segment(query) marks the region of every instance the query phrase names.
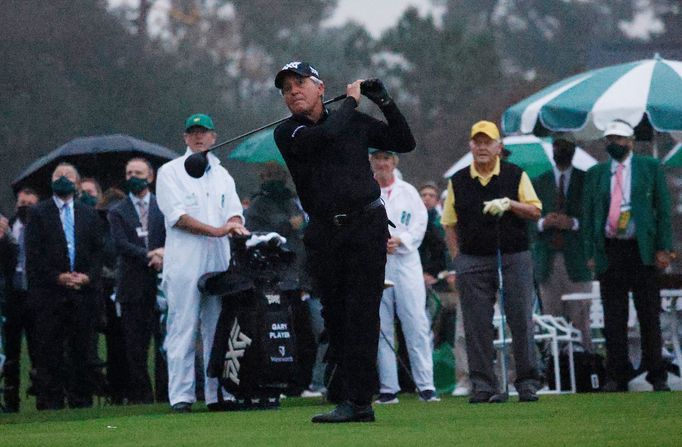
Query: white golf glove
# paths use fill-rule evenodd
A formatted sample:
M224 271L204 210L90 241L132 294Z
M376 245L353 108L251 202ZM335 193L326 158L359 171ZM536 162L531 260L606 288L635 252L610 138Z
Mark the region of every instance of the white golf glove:
M500 198L489 201L485 201L483 211L484 214L489 214L493 216L502 216L505 212L509 210L511 206L511 200L505 196L504 198Z

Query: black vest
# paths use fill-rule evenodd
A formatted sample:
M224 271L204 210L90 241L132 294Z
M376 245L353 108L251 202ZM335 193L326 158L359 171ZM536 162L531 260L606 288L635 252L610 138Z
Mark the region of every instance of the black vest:
M519 201L518 190L523 171L515 165L501 162L499 175L493 176L488 184L484 187L477 178L471 178L469 167L460 170L451 177L455 198L455 209L457 216L456 228L460 253L479 256L496 254L499 242L503 253L514 253L528 250L529 242L526 222L508 210L501 219L483 213L483 202L499 198L507 197L512 200Z

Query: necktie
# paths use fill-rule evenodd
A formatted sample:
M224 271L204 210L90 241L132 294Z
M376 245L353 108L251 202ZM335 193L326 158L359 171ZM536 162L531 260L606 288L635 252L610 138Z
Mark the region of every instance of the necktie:
M25 226L22 225L19 231L18 240L18 250L17 267L15 271L13 283L15 289L22 290L27 290L26 272L26 263L25 240Z
M148 228L148 210L146 204L143 200L139 200L138 203L139 217L141 226L143 231L146 232ZM148 247L148 235L145 235L144 238L145 247Z
M75 246L74 223L74 218L71 209L68 204L64 204L62 210L63 208L63 227L66 239L67 245L68 254L70 263L70 270L73 271L75 266Z
M560 174L559 183L556 196L556 211L559 213L565 213L566 204L565 185L565 173ZM551 247L555 250L563 250L565 242L563 232L558 229L554 229L553 232L551 242Z
M148 212L146 204L143 200L139 200L138 203L139 217L141 225L143 230L146 231L148 226Z
M19 231L18 242L18 266L21 268L22 272L25 272L26 261L25 244L25 227L26 226L22 225Z
M614 237L618 231L618 222L620 215L621 207L623 196L622 186L624 165L618 164L617 166L615 182L611 194L611 199L607 222L607 236Z
M564 212L566 204L565 185L565 175L563 172L560 176L558 189L557 194L557 212Z

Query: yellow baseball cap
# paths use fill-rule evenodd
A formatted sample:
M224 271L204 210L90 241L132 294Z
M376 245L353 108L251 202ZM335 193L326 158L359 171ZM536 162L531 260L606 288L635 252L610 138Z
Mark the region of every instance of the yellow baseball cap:
M499 131L497 127L493 122L483 120L479 121L472 126L470 139L473 139L476 134L482 133L488 136L494 140L500 140L500 135Z

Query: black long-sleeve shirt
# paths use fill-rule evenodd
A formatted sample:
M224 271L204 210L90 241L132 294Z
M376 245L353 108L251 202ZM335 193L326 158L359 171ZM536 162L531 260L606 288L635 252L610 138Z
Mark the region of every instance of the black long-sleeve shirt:
M357 210L380 197L380 189L373 177L368 158L368 147L403 153L411 151L415 148L415 140L404 117L394 103L382 108L387 123L355 110L357 103L353 97L344 100L340 108L332 112L326 111L321 119L316 123L303 116L294 115L275 129L274 138L290 171L304 210L313 218L327 218L335 214Z

